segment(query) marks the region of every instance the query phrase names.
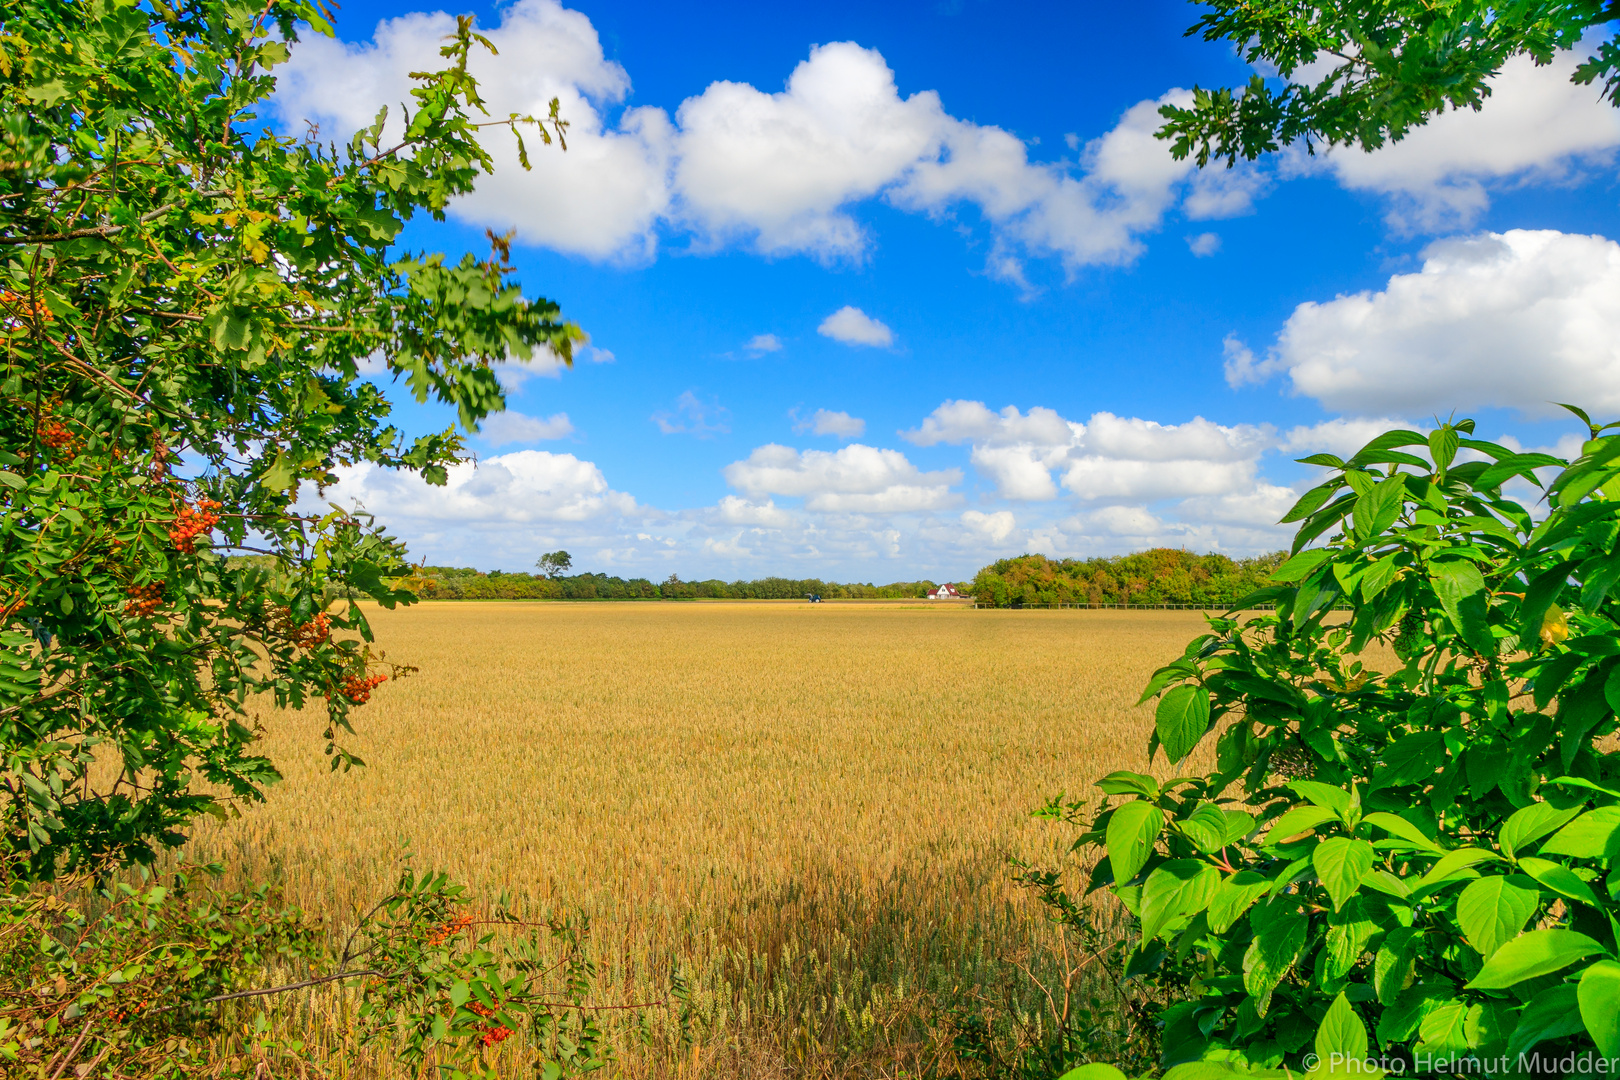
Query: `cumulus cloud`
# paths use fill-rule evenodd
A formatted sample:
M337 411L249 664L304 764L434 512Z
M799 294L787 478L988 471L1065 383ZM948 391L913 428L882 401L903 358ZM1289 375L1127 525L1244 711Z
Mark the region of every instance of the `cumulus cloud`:
M1428 425L1414 425L1405 421L1389 418L1341 417L1307 426L1297 426L1289 430L1278 446L1281 451L1305 455L1318 452L1328 452L1347 459L1373 439L1391 430L1400 428L1425 430Z
M1258 356L1234 339L1228 339L1226 373L1232 386L1282 377L1292 392L1313 397L1332 411L1354 415L1417 414L1484 407L1513 408L1533 417L1559 414L1552 401L1574 401L1599 410L1620 410L1620 245L1607 238L1547 231L1516 230L1438 242L1428 247L1421 272L1392 276L1385 288L1298 306L1264 356Z
M834 452L813 450L802 451L772 443L755 449L747 459L727 465L721 472L729 485L751 497L778 495L804 497L807 510L858 513L898 513L945 508L959 500L950 487L962 480L959 469L922 472L900 452L855 443Z
M611 490L600 468L571 454L524 450L452 466L447 484L433 487L412 474L381 469L367 463L335 469L340 482L326 489L325 499L342 505L357 504L382 519L481 524L547 522L580 522L638 512L637 504L631 495Z
M773 500L767 499L761 505L735 495L727 495L720 500L716 508L716 515L721 522L730 525L744 525L775 529L787 528L796 524L797 520L790 512L775 505Z
M520 241L599 259L617 256L647 257L656 249L655 225L669 207L668 173L676 134L665 111L655 108L630 108L609 128L603 113L623 102L630 90L630 77L620 65L607 60L590 19L551 0L521 0L501 9L500 25L480 29L500 50L497 56L475 46L468 61L491 115L543 114L556 96L569 123L567 152L541 146L533 129L526 134L533 171L520 168L513 136L502 128L487 129L483 141L499 163L494 175L480 177L476 192L452 205L453 215L480 225L518 229ZM275 108L295 131L306 121L319 124L324 138L344 142L386 105L390 112L384 139L399 137L405 105L412 105L410 72L438 70L444 63L437 49L456 28L453 16L438 12L409 14L379 22L370 43L346 43L307 33L278 74Z
M793 429L796 433L808 433L825 436L833 436L843 439L860 438L865 432L866 420L850 416L847 412L818 409L809 418L795 422Z
M729 433L729 411L713 399L706 402L691 391L685 391L676 399L673 410L661 410L650 417L663 434L691 434L701 438L708 438L716 434Z
M1214 255L1220 250L1221 239L1218 234L1211 232L1207 232L1187 237L1188 248L1194 256L1201 258Z
M893 344L894 334L890 327L855 307L846 305L828 316L818 327L819 334L849 345L887 347Z
M658 106L633 107L610 119L630 94L630 73L607 59L589 18L552 0L519 0L501 9L499 26L483 29L500 50L499 57L475 50L470 62L492 115L543 114L554 95L570 123L568 152L531 145L532 173L519 168L511 133L489 128L483 139L501 166L452 210L465 221L518 230L520 240L596 259L650 259L661 231L687 231L703 249L739 243L767 255L802 253L827 261L861 261L872 240L851 209L875 196L907 209L944 217L960 204L976 207L996 233L990 268L1005 277L1020 278L1022 254L1057 255L1067 267L1128 262L1141 253L1140 235L1152 231L1179 202L1192 218L1224 217L1247 211L1265 182L1253 168L1199 173L1152 136L1160 104L1189 98L1183 89L1129 107L1113 129L1083 144L1076 138L1079 162L1032 162L1025 143L1005 130L954 118L931 89L903 96L882 54L849 41L814 46L776 93L728 80L716 82L676 107L674 118ZM392 111L387 135L397 135L413 72L439 66L437 49L455 25L451 15L413 13L379 23L370 42L346 43L309 35L279 74L276 109L294 130L307 120L321 125L323 136L345 140L387 104Z
M1493 182L1560 181L1584 164L1609 164L1620 141L1620 112L1601 99L1599 87L1574 85L1569 79L1577 64L1598 46L1602 35L1588 39L1579 50L1558 52L1550 64L1539 67L1526 55L1509 59L1490 84L1492 92L1480 110L1452 110L1434 118L1399 141L1369 153L1353 148L1338 148L1313 162L1296 155L1291 164L1299 171L1327 170L1345 187L1393 198L1388 222L1401 231L1437 231L1471 225L1489 204L1487 185Z
M1016 520L1012 512L1004 510L988 513L969 509L961 515L961 521L970 529L984 536L993 544L1000 544L1012 534L1016 527Z
M1099 411L1084 423L1065 420L1053 410L1037 406L1025 414L1010 405L997 414L978 401L946 401L904 438L920 445L971 442L971 460L978 471L995 482L998 496L1030 501L1055 499L1060 494L1053 472L1060 474L1062 486L1083 500L1153 499L1240 490L1252 481L1260 455L1270 446L1271 430L1250 425L1222 426L1200 417L1176 426Z
M770 333L757 335L752 338L744 345L744 349L752 355L757 356L782 350L784 346L778 336Z
M543 419L512 411L508 411L491 415L481 424L480 435L489 444L495 446L517 443L552 440L564 438L573 433L575 429L566 413L558 413Z

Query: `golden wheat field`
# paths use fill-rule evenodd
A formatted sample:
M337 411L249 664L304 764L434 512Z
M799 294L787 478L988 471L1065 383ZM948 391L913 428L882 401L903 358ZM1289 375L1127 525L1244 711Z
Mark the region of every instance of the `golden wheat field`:
M915 1076L941 1072L941 1034L965 1007L1039 1014L1038 990L1027 976L1049 970L1053 936L1031 899L1010 884L1009 855L1055 866L1073 831L1030 819L1033 808L1055 793L1091 794L1090 781L1117 767L1142 768L1151 713L1133 704L1151 669L1175 655L1203 624L1197 612L987 611L924 604L780 603L597 604L461 602L371 612L380 648L418 673L384 685L357 715L363 770L333 775L319 753L321 715L264 715L265 750L286 775L263 806L196 836L191 854L224 859L250 878L281 880L290 898L340 925L389 889L407 843L416 867L441 867L486 897L504 893L531 911L588 915L603 1003L663 1000L676 967L693 993L687 1041L678 1039L672 1006L615 1014L615 1073L628 1076Z

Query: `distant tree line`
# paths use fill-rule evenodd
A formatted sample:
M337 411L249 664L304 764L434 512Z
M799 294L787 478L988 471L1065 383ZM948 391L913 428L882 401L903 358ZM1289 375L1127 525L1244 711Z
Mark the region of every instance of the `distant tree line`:
M1266 585L1271 573L1286 559L1285 551L1237 561L1220 554L1197 555L1181 549L1160 548L1122 556L1055 560L1038 554L1000 560L981 570L966 589L978 602L1002 608L1063 603L1227 605Z
M930 581L900 582L883 585L829 582L816 579L790 579L778 577L728 582L720 580L684 581L673 575L660 584L644 577L626 578L597 573L583 573L569 576L477 571L469 568L421 567L411 589L424 599L548 599L589 600L685 599L802 599L811 593L826 599L890 599L923 598L936 584Z

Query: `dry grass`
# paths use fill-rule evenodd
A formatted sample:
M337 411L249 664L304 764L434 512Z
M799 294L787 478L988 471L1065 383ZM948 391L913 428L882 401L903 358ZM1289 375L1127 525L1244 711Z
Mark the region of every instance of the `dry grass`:
M266 751L287 776L265 806L196 839L195 853L222 857L253 878L280 877L292 899L341 923L390 886L407 840L417 865L442 867L477 890L547 911L581 911L591 918L605 1002L663 997L672 964L686 972L696 995L694 1043L679 1044L673 1010L650 1010L644 1041L619 1038L620 1071L636 1076L915 1075L927 1072L952 1007L1036 1011L1032 989L1015 964L1043 967L1052 935L1027 897L1009 885L1009 854L1051 864L1071 833L1030 820L1030 809L1056 792L1089 793L1090 780L1116 767L1141 768L1150 712L1133 706L1145 678L1203 625L1195 612L980 611L921 605L431 603L373 617L388 659L421 667L420 675L383 686L358 715L363 772L331 775L319 755L318 716L266 716Z

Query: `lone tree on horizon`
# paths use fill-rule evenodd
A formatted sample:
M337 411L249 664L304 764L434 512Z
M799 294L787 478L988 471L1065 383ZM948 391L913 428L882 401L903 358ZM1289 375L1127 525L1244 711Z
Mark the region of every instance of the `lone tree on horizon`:
M572 568L572 562L570 554L564 550L543 554L537 562L538 568L549 578L555 578Z

